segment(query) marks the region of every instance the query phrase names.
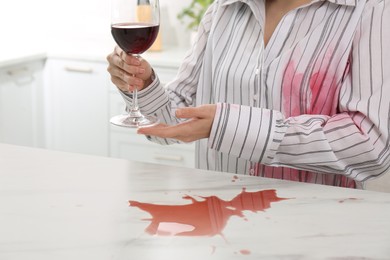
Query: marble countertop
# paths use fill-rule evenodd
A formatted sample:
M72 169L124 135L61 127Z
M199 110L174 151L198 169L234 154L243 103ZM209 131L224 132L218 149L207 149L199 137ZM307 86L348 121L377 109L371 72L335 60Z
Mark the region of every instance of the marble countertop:
M80 259L108 260L137 259L147 260L164 259L332 259L390 259L390 194L291 182L151 164L108 158L59 152L0 144L0 259L14 260L29 259L49 260Z

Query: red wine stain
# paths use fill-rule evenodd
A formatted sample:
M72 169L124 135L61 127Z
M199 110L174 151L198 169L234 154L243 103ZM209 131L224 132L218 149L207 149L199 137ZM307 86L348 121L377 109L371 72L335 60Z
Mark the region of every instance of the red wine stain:
M361 199L355 198L345 198L347 199L343 199L339 200L339 203L343 203L347 201L356 201Z
M241 193L228 202L215 196L204 197L198 196L202 200L198 200L193 197L187 195L182 198L190 201L190 204L180 205L162 205L138 202L133 200L129 201L131 207L136 207L150 214L151 218L145 220L152 221L145 230L148 234L163 236L210 236L221 235L230 217L237 216L245 219L243 212L247 210L254 212L263 211L271 207L271 203L281 201L288 198L278 198L275 190L266 190L254 192L247 192L244 187Z
M250 255L251 253L251 251L250 250L242 249L244 250L240 250L240 253L243 255Z
M233 182L235 182L239 179L237 175L234 175L232 181Z

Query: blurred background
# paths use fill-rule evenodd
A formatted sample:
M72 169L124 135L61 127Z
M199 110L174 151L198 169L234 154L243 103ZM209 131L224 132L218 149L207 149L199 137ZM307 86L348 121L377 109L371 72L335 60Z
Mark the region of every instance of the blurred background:
M27 48L42 45L48 46L53 41L85 40L100 41L112 41L110 33L110 4L109 0L73 0L61 1L39 0L30 1L28 0L5 0L1 2L0 15L0 24L1 40L0 45L16 45L22 48ZM161 28L164 46L171 45L183 47L188 47L189 43L189 31L186 27L177 17L180 12L191 3L191 0L171 1L173 0L160 0L161 12Z

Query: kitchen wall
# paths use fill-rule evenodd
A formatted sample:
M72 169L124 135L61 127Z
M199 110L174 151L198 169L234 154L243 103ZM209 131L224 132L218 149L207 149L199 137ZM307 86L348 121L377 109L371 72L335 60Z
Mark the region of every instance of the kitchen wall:
M71 35L78 38L86 38L99 39L111 38L109 27L110 21L110 12L109 8L110 4L110 0L68 0L62 4L57 1L47 1L51 5L49 10L55 10L50 15L50 20L56 24L49 24L49 35L60 38L62 38L67 35ZM163 35L163 40L166 45L184 45L188 43L188 37L184 37L185 33L185 26L178 21L177 14L180 10L190 3L190 0L175 1L169 0L160 0L161 10L161 28ZM179 34L183 37L178 37Z
M21 48L28 48L36 43L44 37L44 28L46 20L43 2L47 0L36 0L32 1L24 0L2 0L0 7L0 46L3 50L11 45L16 45Z
M110 29L110 0L71 0L63 1L41 0L4 0L0 5L0 46L5 44L5 41L18 45L22 48L27 48L31 45L38 44L46 44L48 40L52 39L61 40L95 40L100 41L111 40ZM191 0L182 0L178 1L168 0L160 0L161 10L161 27L164 45L188 46L190 37L185 27L177 18L177 13L191 2Z

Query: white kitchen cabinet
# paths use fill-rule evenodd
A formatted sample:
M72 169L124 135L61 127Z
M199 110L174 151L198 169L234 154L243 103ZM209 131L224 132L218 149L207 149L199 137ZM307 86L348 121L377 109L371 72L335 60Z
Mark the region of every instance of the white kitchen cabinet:
M45 70L46 116L46 124L47 134L46 136L47 148L56 150L97 155L106 156L108 155L109 124L107 120L108 116L108 85L109 80L107 70L107 64L103 62L81 61L51 58L47 62Z
M161 145L148 141L144 136L136 134L136 130L127 128L123 128L115 126L110 126L110 156L113 157L146 162L187 167L194 168L195 163L194 144L185 144ZM110 117L119 114L124 113L125 109L125 104L121 96L118 92L115 86L111 84L110 91L110 102ZM163 84L175 77L177 68L173 67L153 66L160 79Z
M128 129L127 133L120 131L113 131L111 134L111 139L110 141L111 145L110 149L111 153L111 157L120 158L131 160L153 163L194 168L194 146L191 144L185 144L177 145L179 144L165 146L150 142L144 136L135 134L135 130Z
M0 142L26 146L40 147L44 147L43 106L43 69L44 59L35 61L25 62L7 66L0 69Z
M99 155L155 163L189 167L194 167L194 145L183 145L163 146L150 142L143 136L137 135L134 129L122 128L109 124L110 117L125 112L125 103L114 85L110 82L106 62L82 61L67 59L48 58L45 68L45 82L44 86L46 114L46 148L51 149L72 152ZM173 67L154 66L161 80L165 82L174 78L177 68Z

